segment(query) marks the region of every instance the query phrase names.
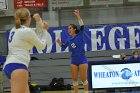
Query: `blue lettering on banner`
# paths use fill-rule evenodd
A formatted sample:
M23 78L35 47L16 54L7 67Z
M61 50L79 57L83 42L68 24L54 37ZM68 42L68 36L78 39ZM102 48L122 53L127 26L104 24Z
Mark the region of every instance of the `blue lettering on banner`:
M119 77L119 71L114 71L110 72L94 72L94 78L112 78Z
M87 51L110 50L127 49L133 49L140 48L140 23L137 23L133 24L117 24L113 25L95 26L85 26L84 31L84 37L83 37L85 41L85 50ZM56 43L56 39L59 38L62 42L66 42L68 37L69 37L68 31L67 27L53 27L48 29L48 40L46 48L44 50L40 51L35 48L33 48L32 52L35 53L52 53L69 52L69 48L68 48L65 50L64 50Z
M140 76L140 70L138 70L134 72L134 76Z
M135 70L133 75L133 72L130 76L129 74L131 74L126 71L125 70L125 74L124 72L122 73L121 71L117 71L105 72L93 72L93 78L111 78L122 77L124 79L128 79L132 77L132 76L136 77L140 77L140 70Z

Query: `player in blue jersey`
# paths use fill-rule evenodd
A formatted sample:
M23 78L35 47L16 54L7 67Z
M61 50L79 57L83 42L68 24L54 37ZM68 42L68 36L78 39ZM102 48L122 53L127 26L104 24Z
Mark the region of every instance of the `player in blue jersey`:
M35 28L37 29L32 29L28 26L30 26L31 19L30 15L30 11L26 8L19 8L21 9L17 9L15 13L15 25L10 32L8 43L8 55L6 59L6 61L4 65L4 71L10 81L11 85L11 93L30 93L28 83L28 68L30 60L30 54L29 52L32 47L35 46L39 49L41 49L41 50L45 48L47 43L47 35L46 31L43 30L43 26L45 28L47 28L48 25L46 23L44 26L41 17L38 15L40 14L36 14L32 17L35 19L37 27Z
M70 50L72 54L71 55L71 62L70 66L73 82L74 89L74 93L78 93L78 72L80 73L80 77L82 81L82 83L84 87L85 93L88 93L88 86L87 75L88 63L85 53L84 44L85 44L83 39L84 29L84 25L82 20L80 16L80 12L79 10L75 10L74 13L78 20L80 27L80 29L78 29L76 25L72 24L71 23L68 27L68 33L69 33L71 37L64 43L61 42L60 39L56 39L58 40L56 41L62 48L67 49L65 48L69 46Z

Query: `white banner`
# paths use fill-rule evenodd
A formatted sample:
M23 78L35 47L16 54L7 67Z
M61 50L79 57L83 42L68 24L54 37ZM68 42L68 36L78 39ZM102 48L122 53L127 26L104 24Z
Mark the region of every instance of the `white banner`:
M90 0L90 5L102 5L115 4L123 4L123 0Z
M50 0L50 3L51 7L70 7L79 6L83 6L83 0Z
M93 90L95 88L110 88L125 87L133 87L140 86L140 64L138 63L129 63L127 64L116 64L100 65L93 65L91 66L92 74L92 86Z
M8 4L7 0L0 0L0 10L7 10L8 8Z

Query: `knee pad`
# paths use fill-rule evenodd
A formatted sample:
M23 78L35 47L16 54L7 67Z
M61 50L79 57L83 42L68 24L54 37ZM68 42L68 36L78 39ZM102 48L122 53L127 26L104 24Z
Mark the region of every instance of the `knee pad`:
M73 81L73 86L78 86L78 81Z
M87 85L88 83L88 81L86 79L85 81L81 83L84 85Z

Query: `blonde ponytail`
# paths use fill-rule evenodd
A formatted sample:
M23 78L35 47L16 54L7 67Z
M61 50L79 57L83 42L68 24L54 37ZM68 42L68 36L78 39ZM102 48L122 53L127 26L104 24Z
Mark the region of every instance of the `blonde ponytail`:
M20 18L16 18L15 21L15 25L16 29L20 28L21 24Z

